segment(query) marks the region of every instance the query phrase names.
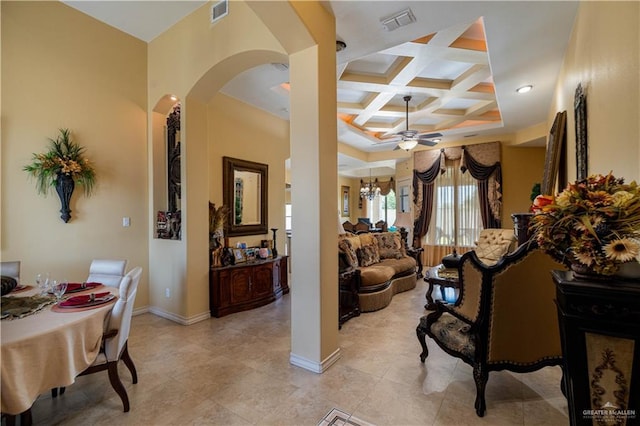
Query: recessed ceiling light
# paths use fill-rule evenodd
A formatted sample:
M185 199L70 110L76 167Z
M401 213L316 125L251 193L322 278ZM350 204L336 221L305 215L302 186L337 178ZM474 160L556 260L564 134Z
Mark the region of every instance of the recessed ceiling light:
M345 49L346 49L347 46L345 42L341 40L336 40L336 52L339 52Z
M174 95L171 95L170 98L171 101L177 101L178 98Z
M436 139L432 139L432 142L437 143L441 142L441 139L437 138Z
M516 88L516 92L521 94L526 93L532 90L533 86L531 85L527 85L520 87L517 90Z

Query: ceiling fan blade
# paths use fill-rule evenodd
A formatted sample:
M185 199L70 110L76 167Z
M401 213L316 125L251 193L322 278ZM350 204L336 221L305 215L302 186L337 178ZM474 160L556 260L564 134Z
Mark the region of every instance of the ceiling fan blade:
M399 150L402 148L398 145L396 145L396 147L392 150L396 151L394 150Z
M429 146L433 146L437 145L437 143L430 140L427 140L419 139L418 142L419 145Z
M422 139L428 139L441 137L444 136L440 133L431 133L427 134L419 134L419 138Z
M383 144L395 142L398 142L402 140L402 137L400 136L394 135L394 136L383 138L381 138L379 143L376 144Z

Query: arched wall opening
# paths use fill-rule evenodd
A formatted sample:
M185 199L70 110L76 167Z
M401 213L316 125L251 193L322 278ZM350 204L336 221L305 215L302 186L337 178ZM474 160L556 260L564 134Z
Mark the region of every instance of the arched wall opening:
M216 196L212 182L216 179L218 164L211 151L222 145L248 148L252 139L258 141L266 135L251 136L246 141L238 137L214 138L218 118L228 109L242 109L235 101L218 93L219 89L238 72L269 61L290 63L291 93L290 147L293 171L292 179L300 183L292 188L292 203L300 207L299 223L293 244L300 250L292 269L292 282L298 275L300 284L292 290L292 363L320 373L340 357L337 342L337 246L335 240L335 213L337 206L335 191L337 180L335 21L319 2L239 2L230 2L230 14L212 27L208 22L207 7L201 8L149 44L149 104L153 105L166 93L174 93L184 100L181 105L182 175L182 240L169 249L160 241L150 239L150 279L153 283L152 305L159 307L156 313L187 325L209 317L208 264L208 201ZM282 159L274 169L281 170L282 208L284 212L284 162L290 153L282 153ZM149 122L150 141L156 137L156 127ZM164 291L170 286L176 290L166 300ZM284 213L277 215L284 222ZM248 150L245 155L256 155Z

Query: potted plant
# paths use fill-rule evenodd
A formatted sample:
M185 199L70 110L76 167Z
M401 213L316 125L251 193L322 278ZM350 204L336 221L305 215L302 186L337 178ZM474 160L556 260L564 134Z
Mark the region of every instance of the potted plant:
M93 192L96 180L95 172L88 159L84 156L85 148L71 140L71 131L67 129L59 129L60 133L55 139L49 139L49 150L43 153L33 154L32 162L22 168L36 180L36 189L38 193L46 196L51 187L55 189L60 198L62 206L61 211L61 217L66 223L70 218L69 201L76 184L81 185L86 196L90 196Z
M638 268L640 260L640 189L635 181L625 185L624 179L609 175L593 175L570 184L562 192L555 196L538 195L534 201L533 206L534 215L531 220L531 229L540 247L559 260L565 262L576 272L589 273L608 276L618 274L621 266Z

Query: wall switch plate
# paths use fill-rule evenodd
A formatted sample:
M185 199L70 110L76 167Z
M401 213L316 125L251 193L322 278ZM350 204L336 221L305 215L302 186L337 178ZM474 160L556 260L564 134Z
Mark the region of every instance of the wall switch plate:
M122 222L122 226L125 227L129 227L130 225L130 217L123 217Z
M170 294L170 288L166 288L165 291L165 296L166 298L170 298L171 297Z

